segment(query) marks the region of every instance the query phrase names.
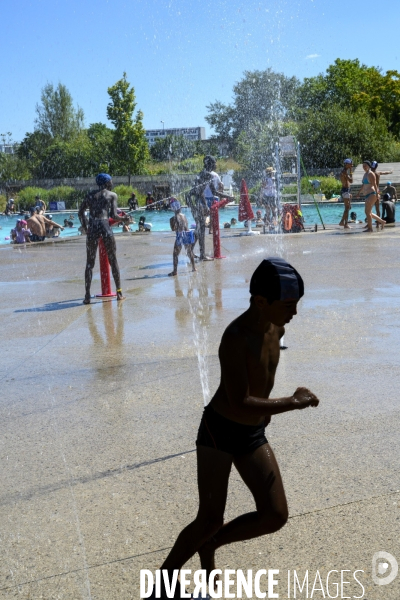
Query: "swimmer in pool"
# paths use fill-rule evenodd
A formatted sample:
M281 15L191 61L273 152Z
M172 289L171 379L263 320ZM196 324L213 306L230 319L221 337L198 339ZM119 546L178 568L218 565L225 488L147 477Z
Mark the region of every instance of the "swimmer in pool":
M261 262L253 274L250 283L250 307L229 325L223 334L219 350L221 381L217 390L203 414L196 443L199 498L199 509L196 517L180 534L161 568L167 570L171 582L174 570L179 570L197 551L203 569L209 574L215 567L215 551L222 546L276 532L286 524L288 517L288 508L279 468L272 449L265 436L265 429L273 415L318 406L319 400L309 389L300 387L288 397L270 398L280 354L280 340L285 332L285 327L297 313L297 305L304 292L303 280L296 270L282 258L270 258ZM224 515L230 474L233 464L254 497L255 510L239 516L224 524ZM178 591L174 597L182 598Z
M95 178L99 189L89 192L86 196L80 207L78 214L82 227L82 231L87 234L86 246L87 250L87 262L85 272L85 297L83 303L90 304L90 290L99 239L102 238L107 254L116 287L118 301L124 300L120 282L120 273L116 255L116 248L115 239L109 223L110 216L116 222L125 220L125 217L120 217L117 212L117 195L112 191L112 179L110 175L102 173ZM87 209L89 212L89 220L88 222L85 213Z

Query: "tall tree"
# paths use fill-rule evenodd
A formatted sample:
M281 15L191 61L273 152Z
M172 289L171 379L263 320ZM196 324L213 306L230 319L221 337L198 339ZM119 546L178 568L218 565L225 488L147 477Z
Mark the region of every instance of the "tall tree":
M123 78L119 80L112 86L108 88L108 93L110 97L110 101L107 107L107 117L113 124L115 129L113 133L113 149L115 161L115 168L116 174L128 174L129 178L133 174L139 174L143 172L145 163L149 156L148 145L145 136L145 131L143 125L143 113L139 109L135 117L136 100L135 91L130 85L124 71Z
M388 131L385 119L381 116L374 118L364 108L356 111L333 104L334 105L318 110L309 110L303 116L303 120L297 124L298 128L297 137L300 143L304 162L307 167L323 168L342 165L344 157L351 157L356 162L360 162L366 159L382 162L399 158L400 145Z
M336 59L334 63L327 68L326 73L310 78L306 78L297 91L297 119L301 121L304 117L301 111L326 109L334 105L354 111L365 109L372 117L377 118L382 115L386 120L390 131L400 138L400 72L392 70L383 74L380 68L363 65L358 59L350 60Z
M64 141L69 141L83 129L84 114L82 109L78 107L74 109L72 96L66 87L60 83L55 89L52 83L48 83L43 88L41 94L41 103L36 105L37 118L35 120L36 125L35 130L43 134L48 137L50 142L55 139L60 139Z
M218 138L222 141L236 140L242 132L251 131L253 123L266 123L285 120L289 111L294 103L299 82L296 77L288 77L269 68L264 71L245 71L243 79L234 85L233 91L234 95L232 104L226 105L218 101L207 106L208 112L206 120L215 130Z
M180 160L184 160L188 158L192 158L196 152L196 142L187 139L183 136L167 135L165 137L157 139L150 151L151 155L155 160L164 161L169 159Z

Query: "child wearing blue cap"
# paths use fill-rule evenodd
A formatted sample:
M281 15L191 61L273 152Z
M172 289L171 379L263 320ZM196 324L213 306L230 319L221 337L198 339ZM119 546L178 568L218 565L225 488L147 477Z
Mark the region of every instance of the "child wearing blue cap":
M193 249L195 241L194 231L189 230L188 223L186 216L181 213L181 203L175 198L170 198L170 209L174 211L175 215L170 218L170 227L172 231L176 232L176 235L173 252L173 271L167 275L172 276L177 276L178 259L183 245L184 245L188 256L191 262L193 272L196 271Z

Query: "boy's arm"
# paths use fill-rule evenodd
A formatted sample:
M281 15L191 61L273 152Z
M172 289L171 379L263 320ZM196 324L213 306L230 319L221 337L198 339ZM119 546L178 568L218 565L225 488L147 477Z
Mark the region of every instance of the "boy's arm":
M87 219L85 215L85 211L87 210L88 206L88 200L86 196L79 208L78 215L78 217L84 231L87 231L88 225Z
M262 417L318 405L319 401L315 395L306 388L298 388L292 396L279 398L261 398L249 395L249 385L247 367L247 359L245 347L245 341L240 334L229 334L225 333L220 348L221 378L229 403L233 410L239 414Z

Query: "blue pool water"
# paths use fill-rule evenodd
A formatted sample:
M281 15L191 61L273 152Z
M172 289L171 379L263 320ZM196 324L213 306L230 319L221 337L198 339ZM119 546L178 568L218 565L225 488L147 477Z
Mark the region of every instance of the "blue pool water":
M152 232L170 231L169 220L172 215L170 211L151 212L141 211L135 211L134 216L136 223L131 226L134 232L137 228L137 223L141 215L146 215L146 221L152 224ZM344 207L342 203L333 203L331 204L320 204L319 207L322 218L326 224L338 224L342 216ZM57 223L62 225L65 218L69 218L69 214L74 214L74 220L75 226L72 228L67 228L61 233L61 237L67 237L79 235L78 228L80 224L78 218L76 211L71 213L53 213L53 220ZM0 218L0 244L7 244L11 241L4 239L10 235L10 230L15 227L17 219L22 217L17 216L7 217L2 215ZM306 226L314 225L315 223L320 224L320 219L314 204L303 205L302 210ZM231 220L232 217L238 219L238 206L223 208L220 212L220 226L223 227L223 223ZM364 221L365 216L364 211L364 202L352 203L352 211L356 212L358 220ZM189 209L181 209L188 219L189 225L193 223L192 216ZM243 224L239 223L231 229L243 229ZM115 234L121 233L122 229L117 227L113 227ZM400 214L398 214L396 220L400 220Z

